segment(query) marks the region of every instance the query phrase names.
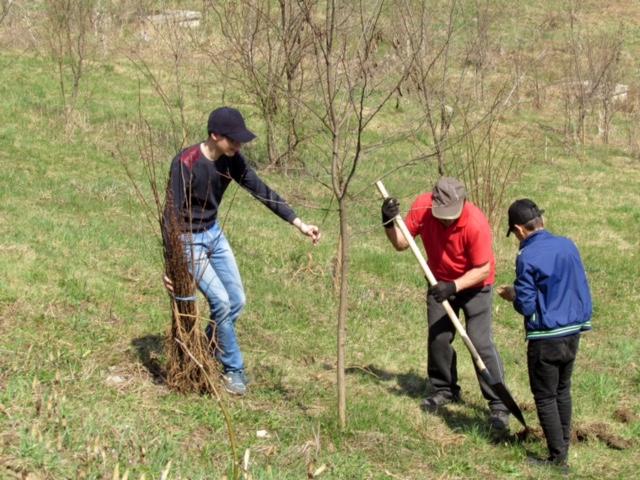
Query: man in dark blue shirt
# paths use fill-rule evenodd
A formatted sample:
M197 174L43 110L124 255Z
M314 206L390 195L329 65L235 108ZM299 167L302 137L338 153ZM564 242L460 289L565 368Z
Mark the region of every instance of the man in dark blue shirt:
M169 186L165 211L165 225L169 224L168 215L174 216L182 233L181 238L189 268L199 288L208 300L211 312L211 322L207 328L207 334L212 340L215 332L216 358L222 363L224 387L232 394L242 395L247 391L243 357L236 338L235 324L245 304L245 293L234 255L218 221L219 205L228 186L233 179L279 217L293 225L316 244L321 237L317 226L305 224L278 194L263 182L249 165L240 152L242 145L254 139L255 135L247 129L243 118L238 110L226 106L212 111L208 120L208 136L206 141L188 147L178 153L171 163ZM165 279L167 289L172 289L171 279Z
M527 356L530 385L533 394L540 423L545 435L550 456L541 462L566 467L571 431L572 400L571 395L571 377L579 343L580 333L591 329L592 301L584 268L578 250L573 242L568 238L556 236L544 229L543 213L534 202L528 199L519 199L510 206L508 235L513 232L520 243L520 249L516 259L516 278L513 286L500 286L496 292L505 300L512 301L515 309L524 316L524 324L528 343Z

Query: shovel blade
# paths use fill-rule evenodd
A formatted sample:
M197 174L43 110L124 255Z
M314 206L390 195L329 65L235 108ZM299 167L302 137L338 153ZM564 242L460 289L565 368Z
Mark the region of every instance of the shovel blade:
M504 384L500 382L491 384L491 387L496 394L502 401L508 409L518 420L526 429L527 427L526 422L520 409L510 393Z
M520 409L507 388L502 382L495 382L487 368L481 370L478 368L481 376L494 392L501 400L508 409L518 420L525 428L528 428L524 419L524 417Z

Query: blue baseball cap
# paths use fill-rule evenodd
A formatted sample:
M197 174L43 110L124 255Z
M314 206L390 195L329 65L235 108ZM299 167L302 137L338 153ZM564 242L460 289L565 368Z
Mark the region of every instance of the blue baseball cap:
M243 118L240 112L236 109L229 107L221 107L212 111L209 116L207 127L209 135L213 133L227 137L234 141L242 143L247 143L257 137L254 133L247 129Z

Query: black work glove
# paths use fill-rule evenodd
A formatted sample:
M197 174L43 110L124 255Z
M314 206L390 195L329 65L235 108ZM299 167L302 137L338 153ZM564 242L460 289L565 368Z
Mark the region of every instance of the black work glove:
M399 207L399 203L397 199L393 197L387 197L383 202L381 207L382 219L383 226L386 228L394 228L393 220L400 212Z
M428 292L429 294L433 295L435 299L438 303L442 303L442 302L455 294L457 290L456 286L454 282L444 282L442 281L437 283L433 286L429 287Z

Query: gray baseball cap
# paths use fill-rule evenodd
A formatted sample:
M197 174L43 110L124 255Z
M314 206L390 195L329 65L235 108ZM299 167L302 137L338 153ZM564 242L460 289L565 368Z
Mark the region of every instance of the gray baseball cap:
M441 177L435 185L432 191L432 197L433 201L432 208L432 212L433 216L440 219L451 220L459 218L462 212L466 195L466 190L464 184L455 178L449 177Z

